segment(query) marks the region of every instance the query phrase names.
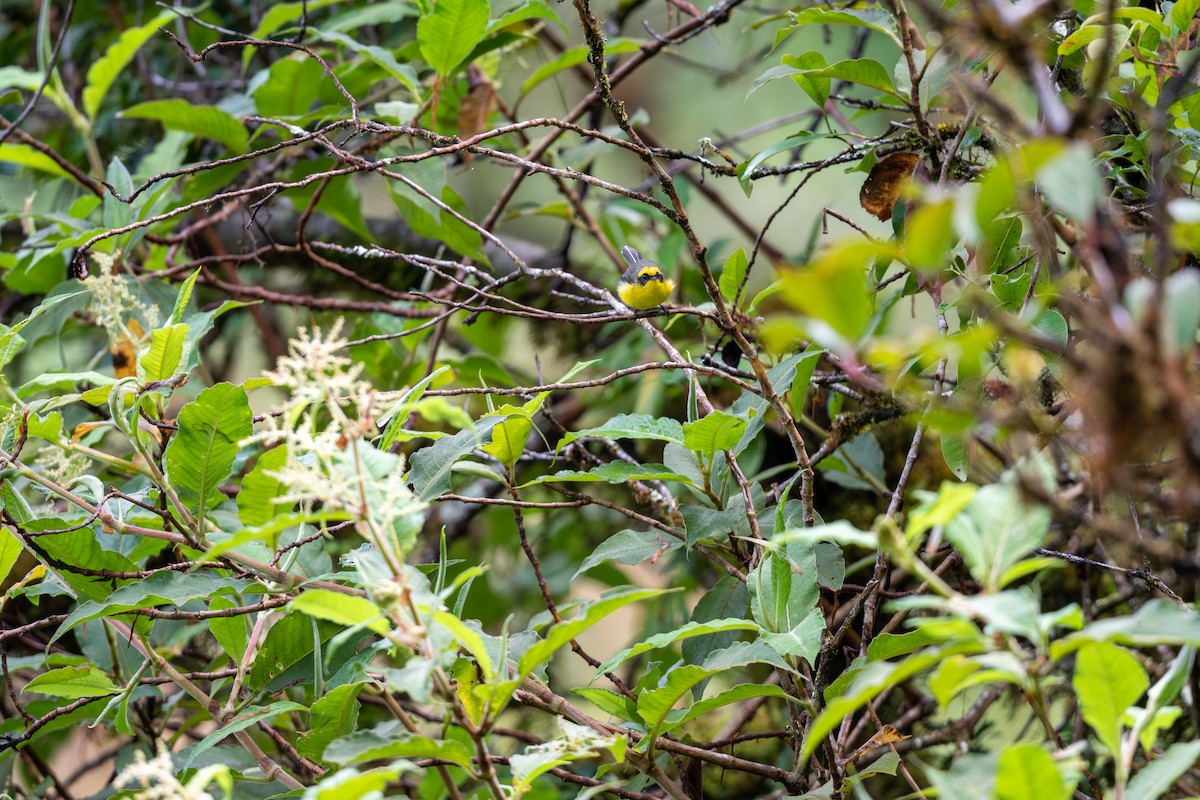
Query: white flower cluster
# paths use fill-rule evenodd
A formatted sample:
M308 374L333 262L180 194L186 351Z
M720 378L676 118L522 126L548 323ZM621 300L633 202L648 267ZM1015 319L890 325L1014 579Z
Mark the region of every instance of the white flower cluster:
M303 330L289 344L289 351L266 376L274 385L289 392L285 401L264 418L262 429L246 441L287 447L288 459L282 467L267 473L285 487L276 502L345 510L359 519L359 530L368 541L395 556L393 567L402 563L404 550L410 545L408 531L420 529L420 504L403 480L403 461L394 455L376 450L369 441L378 435L379 394L370 383L359 378L363 367L344 354L349 343L342 335L343 322L339 319L329 331Z
M170 752L160 743L158 755L148 761L141 750L136 751L134 762L127 765L114 779L114 787L120 790L133 785L140 787L133 795L133 800L215 800L204 788L212 778L211 770L199 770L186 785L179 782L175 775Z
M105 329L111 342L115 342L123 336L136 343L144 337L143 330L153 330L158 324L158 308L154 305L141 303L130 290L128 281L122 275L112 273L111 268L114 258L110 254L92 253L98 269L90 274L85 283L91 294L88 309L99 325ZM140 321L134 330L130 329L129 322L140 317L145 324L143 329Z

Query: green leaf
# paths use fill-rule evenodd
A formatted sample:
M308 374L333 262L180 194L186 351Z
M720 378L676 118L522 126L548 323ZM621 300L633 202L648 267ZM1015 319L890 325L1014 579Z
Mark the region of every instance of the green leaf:
M495 458L504 466L511 469L524 452L525 446L532 429L532 421L530 417L522 414L514 414L502 419L492 428L492 441L482 446L482 450Z
M275 684L284 676L295 675L313 681L313 661L317 643L323 644L345 629L340 626L323 621L315 621L304 614L287 614L271 627L253 665L246 686L253 692Z
M1095 642L1082 647L1077 654L1073 684L1079 703L1081 715L1112 755L1121 754L1121 719L1126 710L1140 698L1149 686L1149 680L1140 662L1126 650L1107 642Z
M227 655L237 663L240 663L247 649L248 639L245 616L210 617L207 621L210 631ZM210 610L217 611L231 609L237 607L236 603L228 597L214 597L209 600Z
M718 452L731 449L739 442L748 425L748 421L734 416L722 411L717 410L696 421L683 424L684 445L687 449L701 453L710 458Z
M611 671L626 661L651 650L662 648L680 641L700 636L725 632L738 632L742 631L761 632L759 625L749 620L738 618L729 618L698 622L694 621L674 630L652 636L640 643L621 651L597 668L595 678Z
M881 91L894 97L899 97L888 71L883 65L872 59L862 58L841 61L820 69L797 70L797 74L847 81Z
M726 261L720 274L719 286L722 295L729 303L734 303L748 268L748 261L744 249L738 248Z
M158 572L146 578L122 586L111 593L101 602L89 600L76 607L63 622L52 638L56 640L75 627L90 620L106 616L113 616L138 609L169 605L180 607L189 602L220 594L243 593L252 585L251 581L224 577L208 571L192 573Z
M23 549L22 541L6 527L0 527L0 583L6 583L6 579L19 558ZM2 496L0 498L0 509L4 505Z
M389 180L387 184L389 192L403 220L418 234L440 241L448 247L485 265L489 263L479 231L469 226L408 184L401 180ZM442 159L426 158L419 161L395 164L393 170L409 179L428 194L465 219L471 219L470 211L462 197L446 182L445 165Z
M1041 800L1065 800L1072 795L1072 787L1065 782L1053 757L1040 746L1032 743L1019 743L1008 746L1000 755L997 766L995 790L996 800L1028 800L1035 797Z
M791 76L793 81L799 85L819 109L824 109L830 93L831 79L817 73L829 67L828 63L823 54L817 51L808 51L798 56L786 55L782 57L781 64L799 71Z
M947 202L923 205L908 217L905 224L904 255L909 264L917 270L930 271L941 269L948 265L950 258L950 251L957 239L952 221L953 203Z
M961 481L966 481L970 471L972 436L943 431L940 435L940 444L944 462L954 475Z
M525 678L535 669L547 661L561 648L581 633L604 619L617 610L633 603L668 593L675 590L642 589L635 587L625 587L607 592L598 599L587 604L580 616L562 622L552 627L546 637L529 648L520 659L518 673L520 678Z
M310 28L312 34L322 39L336 43L366 58L384 70L408 90L414 102L419 103L422 99L418 88L420 80L416 70L410 64L397 62L395 55L388 48L367 44L345 34L331 31Z
M854 342L867 331L873 312L873 298L867 287L866 266L872 259L889 251L888 246L869 242L857 243L832 247L806 268L787 271L782 278L784 296L787 302L811 318L822 322L848 342Z
M135 56L136 52L163 26L175 18L174 11L165 11L141 26L126 28L100 59L92 63L87 73L85 86L82 93L83 109L88 118L94 122L101 103L113 83Z
M227 383L219 383L202 392L196 399L182 408L178 416L179 429L167 447L164 458L170 482L182 502L199 519L203 518L211 504L221 499L220 486L231 474L234 459L239 449L239 442L252 434L251 412L245 391L242 387Z
M195 284L202 270L198 268L180 285L169 323L176 324L181 322L186 311L190 300L192 296Z
M238 154L245 152L248 141L248 133L241 121L217 107L206 105L193 105L184 100L172 98L142 102L122 111L117 115L123 118L146 119L161 122L165 129L182 131L222 143L231 151Z
M364 680L339 686L331 690L312 705L311 712L311 726L309 731L301 735L297 744L299 752L303 755L314 758L321 758L327 746L335 740L353 733L356 729L361 704L356 697L367 684Z
M654 531L638 531L625 529L609 537L596 548L584 561L572 577L572 580L595 566L611 561L632 566L643 562L655 556L664 554L680 548L683 543L674 537L666 538L656 537Z
M229 736L262 722L268 721L282 714L299 711L308 712L308 708L302 704L290 701L279 701L264 707L254 706L238 714L216 731L210 734L189 749L179 768L181 771L189 769L197 758Z
M1159 757L1142 768L1128 783L1123 800L1158 800L1174 785L1175 781L1200 760L1200 740L1174 743Z
M368 599L323 589L308 589L288 603L288 609L301 611L311 616L330 621L345 626L363 626L377 634L384 635L390 630L390 626L378 607Z
M556 453L568 444L584 437L609 438L646 439L673 442L682 445L684 441L683 426L676 420L669 418L657 418L640 414L619 414L600 426L567 433L555 448Z
M1075 143L1066 147L1059 153L1044 163L1036 172L1037 185L1053 208L1076 222L1089 223L1094 216L1097 205L1105 191L1095 165L1091 149L1081 143Z
M539 745L528 746L523 753L511 756L510 761L513 777L513 787L514 797L521 797L531 786L535 779L553 768L579 760L596 756L595 750L607 750L616 762L623 762L627 745L626 737L616 734L606 737L599 736L592 728L575 724L559 718L558 725L566 734L565 738L551 740Z
M14 164L47 173L56 177L68 177L68 173L51 157L35 149L29 145L17 143L5 143L0 145L0 162Z
M1174 33L1182 33L1188 30L1190 25L1196 14L1200 9L1200 0L1176 0L1171 10L1171 22Z
M485 35L489 14L488 0L437 0L432 12L419 19L417 30L417 40L423 57L440 77L447 78L472 51Z
M108 676L94 666L85 665L76 667L65 667L48 671L35 677L24 686L23 692L34 692L69 699L73 699L120 694L122 690L112 682Z
M443 759L468 770L473 768L473 752L462 742L438 740L410 733L400 733L391 737L382 736L374 731L358 731L337 739L325 748L323 759L341 766L383 759L414 758L434 758Z
M294 118L307 114L318 96L322 82L328 80L320 65L306 56L299 54L276 61L271 65L269 71L252 91L259 115L275 118ZM245 52L248 58L252 49L247 48Z
M266 525L279 516L288 512L291 507L274 501L285 494L285 486L275 477L267 473L279 471L286 463L289 456L287 446L279 446L265 452L259 456L253 469L244 478L236 500L241 521L246 527L258 527Z
M432 445L417 451L410 460L410 470L408 479L419 499L428 501L448 491L451 485L450 480L452 469L457 462L490 439L491 427L500 421L497 417L485 417L477 422L473 430L464 430L453 436L440 439Z
M695 703L687 709L671 711L667 716L662 729L663 734L698 717L730 704L757 697L767 697L791 699L779 686L745 683L724 691L712 697Z
M147 351L138 361L139 380L143 382L161 381L173 377L183 361L184 349L187 339L189 328L186 324L177 324L153 330L151 334L151 342Z
M565 50L552 60L534 70L521 86L521 95L526 94L539 84L559 73L586 61L590 50L585 44ZM631 53L639 50L642 44L633 38L614 37L605 41L605 53L606 57Z
M523 484L523 487L555 482L606 482L610 484L623 484L633 481L668 480L691 485L698 485L703 483L702 477L698 483L693 477L681 474L659 464L632 464L622 461L611 461L587 471L563 470L553 474L540 476Z
M834 9L819 7L811 7L790 14L793 28L814 25L847 25L861 27L885 34L900 48L902 44L895 19L891 13L879 7Z
M961 513L969 506L975 495L977 487L972 484L955 484L944 481L940 487L936 495L922 490L914 496L920 498L920 503L909 515L905 531L906 540L911 541L936 526L945 525Z
M1005 573L1023 557L1042 545L1050 524L1050 512L1041 505L1028 505L1015 487L1007 484L991 484L978 490L965 510L946 525L945 536L962 555L973 576L992 591L1003 587Z

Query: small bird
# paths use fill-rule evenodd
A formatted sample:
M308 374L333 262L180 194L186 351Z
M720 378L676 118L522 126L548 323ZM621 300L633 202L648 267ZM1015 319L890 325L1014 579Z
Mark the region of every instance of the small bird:
M653 308L660 305L669 297L675 286L674 282L667 278L661 266L653 261L643 258L637 250L628 246L621 248L621 254L629 265L628 269L622 274L618 284L618 294L621 300L632 308L641 310Z

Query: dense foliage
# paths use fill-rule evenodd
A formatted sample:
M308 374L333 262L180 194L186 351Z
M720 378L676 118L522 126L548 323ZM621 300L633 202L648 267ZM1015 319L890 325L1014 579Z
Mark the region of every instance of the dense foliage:
M891 0L770 10L733 0L712 5L474 0L168 4L0 1L0 315L0 794L16 798L375 798L739 797L1150 798L1200 795L1200 688L1195 669L1200 581L1199 200L1200 0L1132 3ZM665 306L635 313L613 296L626 245L662 264L678 288Z

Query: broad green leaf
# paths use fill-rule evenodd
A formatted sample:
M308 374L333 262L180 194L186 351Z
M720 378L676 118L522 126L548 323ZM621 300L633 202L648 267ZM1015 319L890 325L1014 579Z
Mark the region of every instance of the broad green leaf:
M782 57L781 64L799 71L791 77L813 101L818 108L823 110L828 99L832 81L827 77L813 72L825 69L829 66L823 54L818 51L808 51L798 56L786 55Z
M300 20L305 14L310 14L324 7L342 2L342 0L307 0L307 2L292 2L274 3L264 11L258 25L250 36L254 39L264 39L290 23Z
M440 206L401 180L388 180L387 187L401 217L416 233L439 241L455 251L476 260L485 266L490 263L479 232L442 207L451 209L464 219L471 219L470 210L461 196L446 182L445 165L442 159L426 158L415 162L396 164L393 169L419 186L430 196L441 202Z
M259 527L267 524L290 509L291 504L286 505L274 502L285 494L285 486L275 477L269 474L280 470L288 460L288 450L286 446L279 446L265 452L258 457L254 467L245 477L237 497L238 512L243 525L250 527Z
M187 750L187 754L179 770L187 770L197 758L229 736L256 725L260 722L266 722L282 714L299 711L308 712L308 708L302 704L290 701L279 701L264 707L254 706L238 714L215 731Z
M596 669L596 677L611 671L626 661L651 650L666 647L676 642L699 636L724 632L748 631L757 632L761 630L758 624L749 620L737 618L711 620L703 622L690 622L675 630L655 635L633 646L621 651Z
M159 29L175 18L174 11L165 11L141 26L126 28L100 59L92 63L88 70L82 96L83 109L87 117L94 122L101 103L113 83L135 56L136 52L152 37L158 34Z
M327 746L334 741L355 732L361 704L356 697L367 684L364 680L339 686L331 690L312 705L310 730L300 736L296 747L302 755L314 758L321 758Z
M171 484L186 507L200 519L204 517L210 505L221 499L220 486L230 476L234 460L239 448L239 442L252 434L251 412L245 390L239 386L227 383L219 383L202 392L196 399L182 408L178 416L179 429L167 447L164 458Z
M420 80L416 70L410 64L399 62L391 50L381 46L364 43L351 36L336 32L310 28L311 33L319 38L333 42L361 55L381 68L407 88L413 100L419 103L421 99L419 88Z
M724 691L712 697L695 703L686 709L671 711L667 716L661 732L665 733L697 717L730 704L757 697L768 697L784 699L790 698L779 686L745 683Z
M1140 770L1128 783L1123 800L1158 800L1173 786L1176 780L1195 765L1200 758L1200 740L1174 743L1160 756L1144 766Z
M918 507L909 513L905 536L910 542L934 527L945 525L965 510L974 498L977 487L972 484L955 484L943 481L936 495L926 491L919 491L914 495L920 499Z
M1094 217L1097 205L1106 193L1095 165L1091 149L1080 142L1069 146L1040 166L1036 173L1037 185L1053 208L1076 222L1087 223Z
M720 274L719 285L722 296L730 303L734 303L745 276L748 268L748 260L743 248L738 248L726 261Z
M656 537L656 531L650 530L640 531L625 529L607 538L586 558L572 577L572 581L583 573L600 564L612 561L632 566L643 562L655 556L671 552L682 546L683 542L673 537L664 537L660 534Z
M943 431L940 435L940 446L944 461L953 474L961 481L966 481L970 471L972 438L969 433L965 435Z
M423 57L441 78L449 77L482 39L486 31L489 14L488 0L437 0L432 13L422 16L417 27L417 40Z
M138 581L124 585L112 592L101 602L89 600L76 607L63 622L52 638L56 640L75 627L90 620L106 616L113 616L138 609L169 605L180 607L189 602L219 594L240 593L245 591L253 584L246 580L223 577L210 571L190 573L159 572Z
M0 527L0 583L3 583L16 563L23 549L22 541L6 527ZM3 508L3 498L0 498L0 508Z
M323 589L308 589L288 603L288 609L301 611L309 615L345 626L362 626L383 636L390 630L390 626L378 607L368 599Z
M483 637L475 630L468 626L456 616L446 611L436 611L432 617L433 622L445 627L464 648L474 656L484 681L489 682L493 679L496 673L496 668Z
M151 332L151 342L146 353L138 359L139 378L143 383L166 380L176 375L182 362L189 329L186 324L175 324L162 328L157 328Z
M692 612L691 623L701 623L730 618L743 619L748 611L748 595L745 583L732 576L725 576L700 598ZM686 664L703 664L715 652L730 647L738 636L738 631L725 631L685 639L680 646Z
M200 137L217 141L223 144L232 152L238 154L245 152L248 141L248 134L244 125L230 114L216 107L207 105L193 105L185 100L174 98L141 102L118 113L120 117L160 121L166 129L183 131Z
M23 692L34 692L69 699L120 694L121 689L113 683L107 675L92 665L83 666L54 669L36 676L24 686Z
M304 614L286 614L271 627L256 658L246 685L253 692L278 683L280 679L290 674L313 681L313 659L317 642L325 651L325 643L344 630L342 626L320 620L315 620Z
M206 621L214 637L228 656L239 664L246 651L248 642L247 623L245 614L236 616L211 617ZM219 611L234 608L238 606L231 598L220 596L209 599L209 606L212 611Z
M874 258L889 251L887 246L870 242L849 244L832 247L821 255L817 261L803 268L787 271L783 277L783 294L788 303L814 320L818 320L846 341L853 342L865 333L873 312L872 296L867 287L866 265ZM821 332L813 329L814 335ZM820 339L829 340L828 335Z
M557 651L581 633L619 609L636 602L665 594L674 590L642 589L634 586L608 591L598 599L587 604L579 616L562 622L551 628L546 637L528 649L520 659L518 673L521 678L526 677L542 664L549 660Z
M1035 797L1041 800L1065 800L1072 796L1073 789L1064 779L1057 766L1054 758L1039 745L1031 743L1019 743L1008 746L1000 755L996 775L995 794L996 800L1028 800Z
M558 722L566 737L548 741L542 744L528 747L521 753L510 757L513 780L514 797L521 797L530 789L535 779L553 768L579 760L596 756L595 750L606 750L618 764L624 761L627 739L623 736L615 734L607 737L599 736L592 728L574 724L559 717Z
M556 452L572 442L585 437L610 438L646 439L673 442L683 445L684 439L683 426L672 418L657 418L641 414L621 414L612 418L606 423L600 426L567 433L556 447Z
M812 25L847 25L860 27L882 33L889 37L898 47L903 46L894 16L885 9L872 7L836 9L821 7L812 7L790 13L793 28Z
M1171 10L1171 22L1173 30L1177 33L1181 33L1188 30L1190 25L1196 14L1200 9L1200 0L1176 0Z
M623 693L603 689L580 687L572 690L572 692L586 699L603 712L617 718L642 724L637 711L636 703Z
M565 70L585 62L590 51L585 44L565 50L551 61L541 65L522 83L521 94L526 94L542 82ZM640 49L641 45L637 40L619 37L605 40L605 56L612 56L632 53Z
M872 59L861 58L840 61L822 69L796 70L798 74L847 81L881 91L894 97L898 95L888 70L880 63Z
M710 458L718 452L730 449L737 445L748 425L748 421L716 409L701 419L683 424L684 445L687 449L701 453Z
M958 239L952 222L953 202L945 202L923 205L908 217L905 224L904 255L909 264L915 269L923 271L932 271L947 267L950 260L950 250Z
M1012 566L1042 544L1050 523L1050 512L1042 506L1026 504L1014 486L1006 484L991 484L978 490L965 510L945 525L945 536L961 554L973 576L992 591L1003 587L1002 578Z
M523 453L532 428L532 421L530 417L518 413L502 419L493 427L491 441L482 446L482 450L495 458L504 466L511 469Z
M408 479L420 500L428 501L450 490L451 486L450 479L454 464L490 440L491 428L501 420L495 417L485 417L477 422L474 429L464 430L453 436L440 439L432 445L419 450L411 457Z
M1079 703L1081 715L1110 753L1116 755L1121 752L1121 717L1143 694L1149 686L1149 680L1140 662L1126 650L1108 642L1095 642L1082 647L1077 654L1073 684Z
M5 143L0 145L0 162L8 163L41 171L56 177L68 177L68 173L51 157L25 144L17 143Z
M308 114L318 96L322 82L329 80L318 63L305 55L299 54L274 61L267 73L262 74L261 83L257 82L251 84L256 107L260 115L275 118L295 118ZM248 47L245 55L250 56L251 51Z
M587 471L563 470L552 474L540 476L523 484L523 487L556 482L606 482L612 484L625 484L632 481L649 481L656 480L673 481L693 485L703 484L702 476L699 484L692 477L678 473L662 465L654 464L633 464L622 461L611 461Z
M383 759L416 758L434 758L443 759L468 770L473 768L473 753L463 742L440 740L409 733L400 733L392 737L382 736L375 731L361 730L336 739L325 748L323 759L334 764L347 765Z

